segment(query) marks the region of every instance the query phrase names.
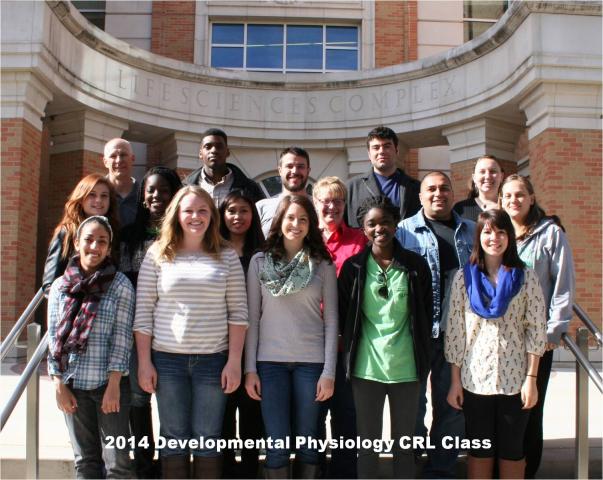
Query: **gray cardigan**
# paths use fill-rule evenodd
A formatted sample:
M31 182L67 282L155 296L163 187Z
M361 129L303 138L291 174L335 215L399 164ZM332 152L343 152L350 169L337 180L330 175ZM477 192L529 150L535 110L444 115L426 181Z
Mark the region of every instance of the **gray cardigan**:
M337 283L335 265L322 261L318 265L310 282L301 292L275 298L265 287L260 284L259 275L263 267L265 256L261 251L253 256L250 263L247 280L249 323L245 344L245 373L256 372L256 361L324 363L322 377L334 379L337 350L338 322Z
M570 321L573 315L572 307L575 293L575 274L571 249L566 236L560 227L550 218L543 218L531 234L517 246L520 257L528 267L533 268L537 275L543 291L547 310L547 342L559 344L562 333L567 332Z

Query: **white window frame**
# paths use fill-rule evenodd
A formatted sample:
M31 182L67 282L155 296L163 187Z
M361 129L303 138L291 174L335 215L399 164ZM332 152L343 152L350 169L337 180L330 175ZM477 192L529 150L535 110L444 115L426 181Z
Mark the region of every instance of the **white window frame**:
M212 66L212 56L214 47L225 48L243 48L243 67L211 67L239 71L275 72L280 73L325 73L336 72L357 71L361 70L361 33L360 26L355 24L347 24L332 22L318 24L305 22L289 22L285 23L275 22L257 21L237 22L226 20L215 20L210 22L209 65ZM282 43L283 49L282 68L247 68L247 35L248 25L276 25L283 26L283 36ZM301 69L287 68L286 62L287 48L287 26L318 26L322 27L322 69ZM213 25L220 24L243 25L243 40L244 44L213 44ZM327 50L347 50L356 51L356 58L357 66L356 70L326 69L326 58ZM327 27L352 27L356 28L357 36L356 47L350 47L334 45L327 45L326 38Z

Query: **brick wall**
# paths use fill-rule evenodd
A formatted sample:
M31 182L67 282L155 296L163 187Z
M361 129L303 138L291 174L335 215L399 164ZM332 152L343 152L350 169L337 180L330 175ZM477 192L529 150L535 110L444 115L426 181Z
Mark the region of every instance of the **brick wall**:
M195 1L153 1L152 13L151 52L178 60L192 63L194 59L195 10Z
M418 58L417 37L417 1L387 1L381 0L375 2L375 67L379 68L415 60Z
M37 227L39 175L39 162L42 133L24 119L15 118L0 120L0 129L2 138L1 147L1 223L2 233L0 243L2 254L1 285L1 333L4 338L35 292Z
M467 198L472 174L474 170L476 159L460 162L452 163L450 167L451 169L450 174L455 196L455 201L459 201ZM517 165L515 162L503 160L499 162L506 175L512 174L517 172Z
M601 327L602 257L601 197L602 167L602 135L600 131L591 130L547 129L529 142L530 166L530 176L535 188L537 200L547 213L559 215L566 229L572 249L576 266L577 290L577 301L589 315L593 321ZM572 333L581 323L575 318L570 329Z
M412 148L414 149L409 149L404 160L403 166L405 173L414 178L418 178L418 149Z

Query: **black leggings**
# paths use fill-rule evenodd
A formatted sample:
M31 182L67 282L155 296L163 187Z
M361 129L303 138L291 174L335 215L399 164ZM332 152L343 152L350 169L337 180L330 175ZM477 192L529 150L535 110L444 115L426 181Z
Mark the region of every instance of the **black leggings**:
M530 410L522 410L521 394L511 395L478 395L463 389L464 396L463 411L465 415L466 437L471 440L479 440L482 445L484 440L489 439L491 443L491 448L470 449L470 455L477 458L483 458L496 457L507 460L520 460L524 457L523 440Z

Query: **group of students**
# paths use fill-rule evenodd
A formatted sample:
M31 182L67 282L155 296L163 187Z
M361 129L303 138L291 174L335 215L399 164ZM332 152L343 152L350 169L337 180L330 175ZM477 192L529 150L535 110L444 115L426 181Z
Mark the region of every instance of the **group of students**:
M139 183L136 220L119 232L117 194L104 176L88 175L73 190L52 241L43 284L48 289L49 371L56 386L57 402L65 417L74 451L77 478L151 478L156 476L150 398L156 394L161 436L168 440L159 453L162 478L257 478L258 450L244 448L239 466L231 449L220 453L212 442L191 449L189 444L170 440L235 438L235 414L239 412L239 436L245 439L270 438L263 467L266 478L290 478L290 454L294 452L293 478L318 478L325 459L309 444L297 449L275 441L298 437L324 438L324 422L329 408L333 438L381 439L385 397L389 400L392 439L413 436L430 367L434 285L428 262L421 251L404 244L400 211L384 193L362 199L355 214L358 230L345 225L347 186L336 177L322 178L314 185L312 197L297 193L281 196L265 239L253 196L236 188L216 202L200 185L183 186L174 170L153 166ZM454 274L445 298L445 355L450 365L449 405L463 410L467 439L491 442L469 450L468 477L488 478L497 457L500 479L524 476L524 459L530 448L542 450L542 410L554 350L571 316L574 275L571 252L557 217L548 217L537 204L530 180L517 174L504 177L495 158L479 158L472 177L474 192L458 211L477 220L468 262ZM377 475L378 453L364 447L332 452L330 478L371 478ZM393 450L394 478L415 477L415 452L396 443ZM106 448L108 438L134 438L125 448ZM441 176L452 187L444 172L432 172L425 177ZM134 466L128 449L134 449Z

